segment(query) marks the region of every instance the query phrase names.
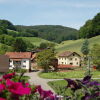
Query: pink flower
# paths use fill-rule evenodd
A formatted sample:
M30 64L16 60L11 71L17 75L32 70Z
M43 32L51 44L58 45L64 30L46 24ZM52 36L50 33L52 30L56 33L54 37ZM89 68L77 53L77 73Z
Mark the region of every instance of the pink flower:
M40 98L44 100L44 99L49 98L50 100L54 100L54 98L53 94L50 90L48 91L42 89L41 86L37 86L36 92L39 92L40 96Z
M5 99L0 97L0 100L7 100Z
M12 94L21 96L25 95L29 95L31 92L31 88L27 87L24 87L22 83L20 82L14 82L9 79L7 79L6 83L8 87L8 89Z
M4 84L0 84L0 92L1 92L5 89L5 85Z
M2 79L0 79L0 82L2 82Z
M3 79L9 79L13 78L14 75L15 77L15 71L14 73L10 73L5 75L3 75Z
M29 83L25 83L25 87L29 87L31 85Z

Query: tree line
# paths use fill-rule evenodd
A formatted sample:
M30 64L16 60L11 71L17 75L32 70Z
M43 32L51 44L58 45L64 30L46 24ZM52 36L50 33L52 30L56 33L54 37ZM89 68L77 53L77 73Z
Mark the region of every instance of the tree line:
M100 35L100 13L99 13L95 16L94 17L94 18L90 20L86 21L85 25L82 26L79 31L79 38L90 38L95 36Z

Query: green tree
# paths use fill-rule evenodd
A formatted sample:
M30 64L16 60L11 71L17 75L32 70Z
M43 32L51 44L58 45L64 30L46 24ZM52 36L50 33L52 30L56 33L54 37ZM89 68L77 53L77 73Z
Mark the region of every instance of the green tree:
M85 24L85 25L80 28L79 33L79 38L87 38L92 37L93 33L92 30L92 20L88 20Z
M26 41L24 41L20 38L16 38L12 46L13 46L14 51L19 52L25 52L27 50L27 46L25 42Z
M47 43L41 43L39 47L41 49L46 49L48 47Z
M87 39L85 39L81 48L81 50L82 54L86 56L86 58L89 53L89 43Z
M10 47L4 44L1 44L0 47L0 54L5 54L7 52L12 51L12 47Z
M100 35L100 13L98 13L93 19L86 21L85 25L82 26L79 31L79 37L82 38L90 38L95 36Z
M48 73L49 65L50 65L52 60L55 58L55 54L54 50L50 49L45 49L47 50L43 50L43 51L38 53L37 58L37 62L39 66L43 66L42 67L46 73L47 71Z
M100 70L100 44L97 44L93 45L93 46L91 50L91 54L93 59L92 59L94 64L96 65L99 70Z
M86 40L85 39L81 48L81 51L83 55L83 63L82 61L84 67L85 66L88 64L88 56L87 56L89 53L89 43L87 39ZM87 72L86 73L87 75Z
M4 27L0 26L0 35L4 34L8 34L6 29Z
M6 29L15 30L16 30L14 26L10 21L6 20L0 20L0 26L1 26Z
M30 42L31 41L25 41L27 46L27 51L31 51L35 49L37 47Z

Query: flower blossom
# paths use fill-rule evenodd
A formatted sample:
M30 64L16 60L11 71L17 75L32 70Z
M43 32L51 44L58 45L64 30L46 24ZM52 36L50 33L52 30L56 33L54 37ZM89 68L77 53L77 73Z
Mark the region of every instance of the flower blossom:
M29 95L31 92L31 88L27 87L24 87L22 83L20 82L14 82L9 79L7 79L6 84L8 89L12 94L20 96L27 95Z
M0 97L0 100L7 100L5 99Z
M5 85L4 84L0 84L0 92L1 92L5 89Z
M10 73L5 75L3 75L3 79L6 79L4 80L9 79L13 78L14 75L15 77L15 71L14 73Z
M51 90L47 91L42 89L40 85L38 87L37 85L35 92L38 92L40 94L40 98L44 100L44 99L47 100L55 100L55 95L54 97L53 92L49 91Z
M68 82L67 89L69 87L74 91L81 88L81 87L76 81L69 79L64 79Z

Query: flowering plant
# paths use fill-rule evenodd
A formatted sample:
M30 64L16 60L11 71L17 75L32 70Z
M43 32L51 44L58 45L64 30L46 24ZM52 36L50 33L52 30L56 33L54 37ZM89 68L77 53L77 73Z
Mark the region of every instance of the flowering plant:
M82 79L84 80L77 80L65 79L67 82L68 83L67 88L70 88L72 91L72 96L68 97L67 96L67 100L100 100L100 82L95 81L91 80L91 76L87 76Z
M0 100L55 100L55 98L54 94L50 91L46 91L41 88L41 86L37 86L31 85L27 82L27 84L25 81L21 80L24 74L22 73L17 80L18 81L13 81L16 79L16 75L17 77L19 76L14 73L16 72L12 73L11 73L3 75L1 79L0 80Z
M22 76L23 78L24 73L21 73L21 75L16 75L15 71L14 73L10 73L3 75L1 79L0 80L0 100L100 100L100 82L95 81L91 80L91 76L87 76L82 79L84 80L79 80L65 79L67 82L68 83L65 89L68 88L70 88L72 95L68 96L66 95L68 94L64 94L65 97L62 99L63 96L60 96L53 94L53 92L49 90L47 91L42 89L40 85L39 86L35 86L30 84L24 80L23 80ZM62 91L63 93L65 92L63 91Z

